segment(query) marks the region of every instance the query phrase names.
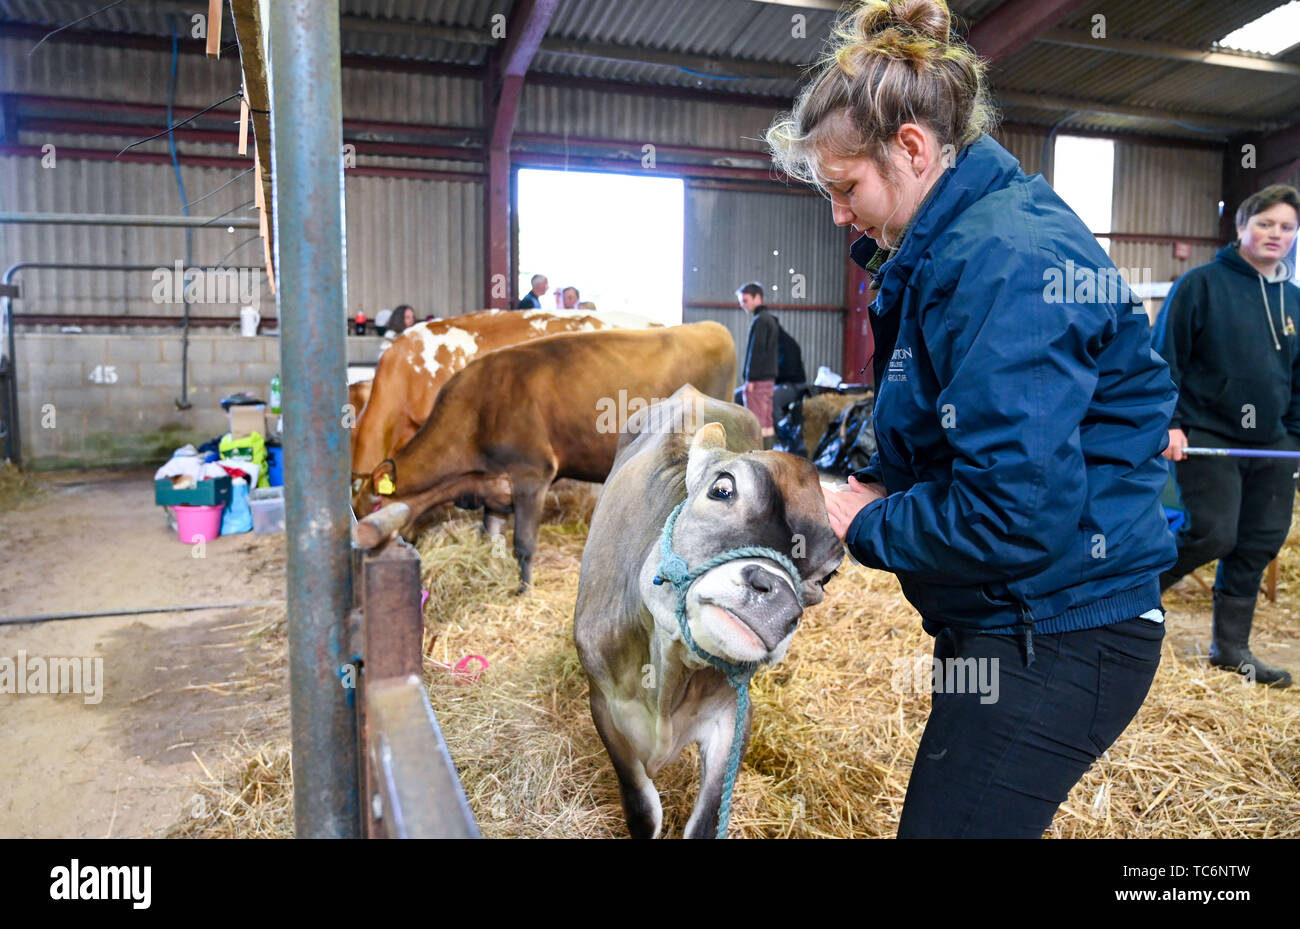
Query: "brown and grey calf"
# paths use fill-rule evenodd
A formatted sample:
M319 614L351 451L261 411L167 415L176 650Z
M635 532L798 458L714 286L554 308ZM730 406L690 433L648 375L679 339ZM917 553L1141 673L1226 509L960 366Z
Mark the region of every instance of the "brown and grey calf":
M809 462L781 452L763 452L757 418L739 406L707 398L687 385L667 401L631 418L593 516L582 563L574 629L579 656L589 678L592 716L618 775L628 828L633 837L658 837L663 813L652 779L692 741L701 745L701 790L685 832L686 837L710 837L716 833L726 764L733 739L737 694L723 673L692 652L682 637L676 616L677 593L669 583L658 584L661 530L674 507L686 501L674 528L672 547L693 569L713 557L743 547L762 546L790 556L802 577L802 600L807 606L822 601L824 585L844 557L842 548L829 524L816 470ZM698 647L729 663L778 661L785 655L803 609L790 577L773 559L743 557L720 565L698 577L686 590L686 619ZM749 717L743 727L745 744L751 728Z

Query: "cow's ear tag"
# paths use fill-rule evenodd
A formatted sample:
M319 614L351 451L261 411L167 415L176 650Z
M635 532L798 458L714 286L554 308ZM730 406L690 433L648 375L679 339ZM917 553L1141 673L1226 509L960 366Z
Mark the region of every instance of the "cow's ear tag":
M391 495L394 491L395 487L394 483L389 475L385 474L378 479L376 486L376 490L381 495Z

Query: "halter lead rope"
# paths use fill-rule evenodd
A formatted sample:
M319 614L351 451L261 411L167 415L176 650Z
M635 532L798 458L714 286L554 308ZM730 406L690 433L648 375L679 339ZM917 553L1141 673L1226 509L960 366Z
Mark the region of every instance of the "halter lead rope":
M775 561L790 576L801 610L804 605L801 574L788 556L774 549L758 546L745 546L716 555L692 570L684 559L672 549L672 538L676 522L686 504L685 500L674 508L665 523L660 538L660 565L652 583L662 585L666 579L674 588L677 600L675 614L683 639L692 653L723 673L737 693L737 707L718 817L717 838L726 838L731 808L732 795L741 760L740 753L749 706L749 681L763 662L729 662L702 649L692 635L687 618L687 592L695 580L714 568L729 562L745 558L761 558Z

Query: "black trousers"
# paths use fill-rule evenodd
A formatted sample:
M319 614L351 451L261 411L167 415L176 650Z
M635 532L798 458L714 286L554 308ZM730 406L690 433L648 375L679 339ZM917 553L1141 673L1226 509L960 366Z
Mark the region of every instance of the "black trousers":
M981 681L996 682L996 687L954 693L945 674L945 692L939 692L937 679L931 710L914 763L898 828L898 838L1041 838L1057 809L1088 768L1124 731L1145 699L1159 663L1164 624L1137 618L1098 628L1034 637L1035 661L1026 668L1019 636L965 633L948 627L936 639L934 653L937 668L949 667L951 660L975 659Z
M1215 589L1228 597L1256 597L1263 571L1283 546L1290 528L1295 491L1295 459L1192 457L1175 464L1177 481L1189 519L1178 535L1178 562L1160 578L1165 587L1202 565L1219 558ZM1212 434L1197 430L1188 430L1189 444L1206 447L1227 447L1231 444Z

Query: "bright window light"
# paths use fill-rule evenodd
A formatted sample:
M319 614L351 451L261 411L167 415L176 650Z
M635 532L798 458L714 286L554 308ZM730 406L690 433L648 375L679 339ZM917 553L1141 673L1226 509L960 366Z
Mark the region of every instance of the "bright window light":
M681 324L683 311L684 187L681 179L618 174L530 169L518 171L519 277L515 299L529 292L534 273L547 275L549 291L540 298L543 310L556 307L554 291L572 285L579 289L581 302L594 302L597 315L611 310L632 313L668 325Z
M1061 135L1057 138L1054 153L1054 189L1094 233L1111 231L1114 166L1114 144L1112 140ZM1099 245L1109 253L1109 239L1098 239Z
M1284 51L1300 43L1300 0L1292 0L1237 29L1220 39L1217 44L1222 47L1272 56Z

